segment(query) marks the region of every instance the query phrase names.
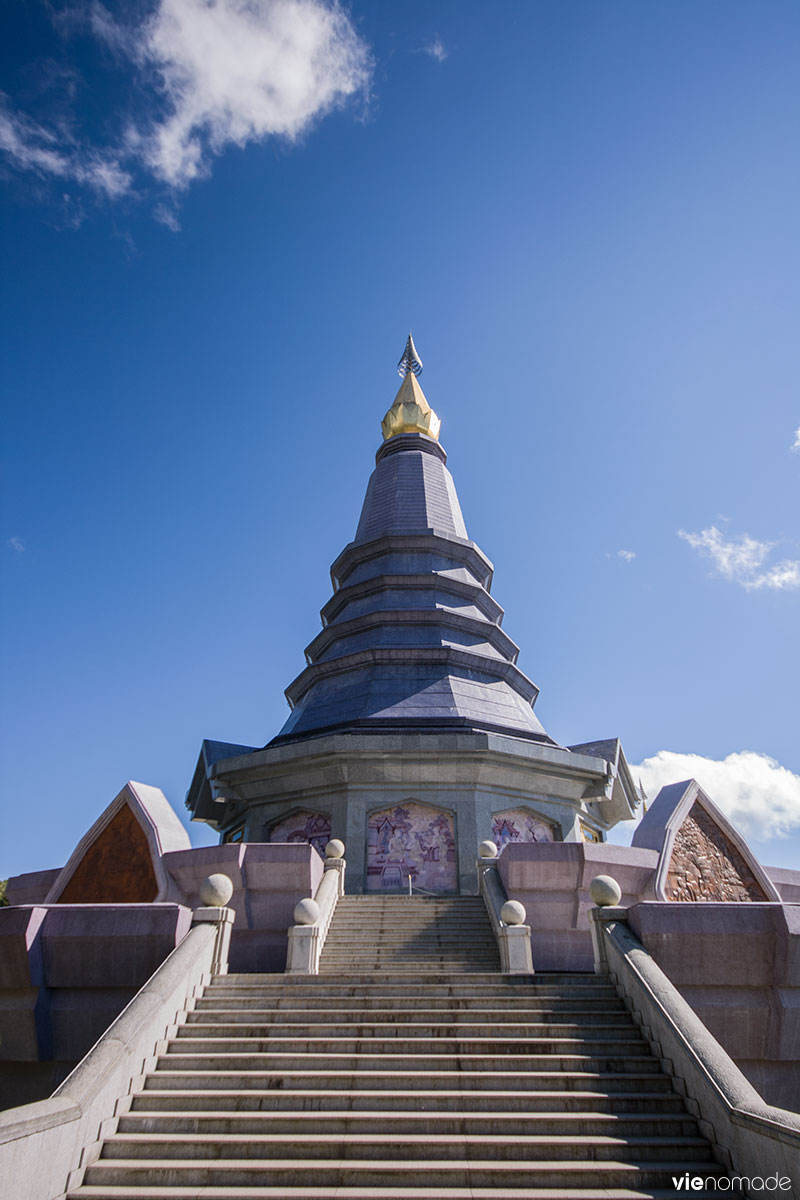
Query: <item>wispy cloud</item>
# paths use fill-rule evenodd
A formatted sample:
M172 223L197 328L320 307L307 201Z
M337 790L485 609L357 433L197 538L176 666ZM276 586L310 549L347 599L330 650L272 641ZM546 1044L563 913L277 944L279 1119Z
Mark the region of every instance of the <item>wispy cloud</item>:
M423 47L423 52L439 62L443 62L448 56L448 52L438 34L437 33L432 40Z
M18 537L14 536L7 540L7 546L17 554L21 554L25 552L26 548L24 541Z
M616 553L616 557L626 562L632 562L636 557L636 552L625 549L619 549Z
M661 786L694 777L714 802L745 835L764 840L788 835L800 827L800 777L781 765L771 757L751 751L734 752L721 761L699 755L662 750L637 765L630 766L635 779L640 778L650 799L654 799Z
M679 530L678 535L702 555L710 559L718 574L748 590L788 590L800 587L800 560L785 559L769 566L765 561L778 543L757 541L746 533L738 537L726 538L718 528L714 525L697 533Z
M791 447L792 451L800 451L800 427L795 431L794 441Z
M17 168L32 171L42 177L53 176L87 186L110 199L115 199L125 194L131 186L131 175L121 167L116 156L76 145L64 145L64 136L11 111L5 97L0 97L0 149Z
M80 18L97 42L112 50L118 65L134 66L145 105L134 113L116 115L121 131L113 149L101 150L78 140L64 146L62 114L53 113L50 128L6 107L0 114L0 148L18 169L83 184L113 200L132 190L132 170L144 169L176 193L209 172L211 160L229 145L244 146L273 136L296 141L316 120L358 93L366 94L372 69L370 52L336 0L158 0L154 10L137 25L122 26L98 3L82 6L60 30L66 35ZM157 218L169 225L175 224L174 209L163 208Z
M181 228L180 220L174 208L162 203L154 205L153 216L155 220L169 229L173 232L179 232Z

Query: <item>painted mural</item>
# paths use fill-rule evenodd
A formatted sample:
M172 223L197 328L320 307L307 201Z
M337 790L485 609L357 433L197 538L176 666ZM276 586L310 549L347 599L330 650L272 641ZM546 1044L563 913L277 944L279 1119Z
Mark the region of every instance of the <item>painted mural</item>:
M282 820L272 827L269 837L270 842L294 843L303 842L312 844L324 858L324 847L331 838L331 815L318 812L300 811Z
M367 868L366 890L386 892L407 890L409 874L414 887L437 893L457 891L456 853L453 816L435 808L410 801L369 815L368 827Z
M542 819L535 816L525 808L508 810L494 814L492 825L492 839L500 852L508 842L553 842L555 839L552 825Z

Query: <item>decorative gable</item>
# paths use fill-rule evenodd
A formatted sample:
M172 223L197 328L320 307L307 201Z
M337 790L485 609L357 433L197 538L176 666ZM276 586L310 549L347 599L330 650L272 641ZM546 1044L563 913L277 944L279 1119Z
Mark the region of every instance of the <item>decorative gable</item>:
M746 841L693 779L662 788L634 834L632 845L660 851L655 882L656 899L679 902L718 901L726 902L781 901L777 891Z
M130 780L81 840L69 860L56 879L47 897L47 903L97 904L145 903L177 899L172 882L162 863L162 854L175 850L190 849L190 841L177 816L160 790Z

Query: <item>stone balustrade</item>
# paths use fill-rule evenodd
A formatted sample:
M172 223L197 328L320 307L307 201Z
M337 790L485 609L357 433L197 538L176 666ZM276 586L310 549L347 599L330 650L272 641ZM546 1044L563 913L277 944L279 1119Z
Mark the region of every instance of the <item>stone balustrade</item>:
M307 897L300 900L294 908L294 924L288 931L287 974L315 975L319 973L320 958L338 899L345 893L345 845L338 839L332 839L325 847L324 873L314 897Z
M526 923L526 909L520 902L509 900L497 870L497 849L494 842L486 840L480 844L477 868L480 889L498 945L503 975L532 975L534 971L532 957L530 927Z

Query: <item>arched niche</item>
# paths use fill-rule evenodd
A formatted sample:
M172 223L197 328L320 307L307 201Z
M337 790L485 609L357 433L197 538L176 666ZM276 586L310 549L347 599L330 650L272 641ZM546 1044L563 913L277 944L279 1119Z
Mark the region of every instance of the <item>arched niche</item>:
M325 846L331 839L331 814L322 812L304 809L300 809L282 817L270 827L267 841L274 843L309 843L324 857Z
M556 840L556 825L528 807L521 806L496 812L492 816L492 824L491 837L500 852L509 843L527 843L552 842Z
M397 804L374 811L367 816L367 859L366 892L394 892L407 891L409 874L413 886L425 892L448 893L457 891L457 861L454 818L451 812L410 799Z

